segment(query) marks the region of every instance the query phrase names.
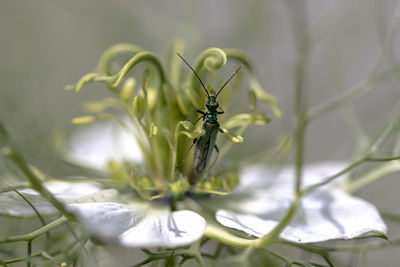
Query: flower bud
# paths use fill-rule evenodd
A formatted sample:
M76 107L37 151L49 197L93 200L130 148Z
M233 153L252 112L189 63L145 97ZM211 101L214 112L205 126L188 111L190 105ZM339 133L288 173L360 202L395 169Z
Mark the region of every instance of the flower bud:
M258 114L254 113L256 114L252 114L252 124L259 125L263 125L268 124L271 120L270 118L262 114Z
M133 101L133 107L134 113L135 113L137 118L140 119L143 117L145 109L144 100L143 96L140 94L136 96Z
M149 137L153 137L158 135L158 129L156 125L155 126L153 122L150 127L149 136Z
M222 128L221 129L224 133L225 136L230 142L235 143L239 143L243 142L243 138L242 136L231 132L226 129Z
M83 116L81 117L77 117L72 119L72 123L78 125L84 125L92 123L97 120L95 116Z
M136 80L135 79L131 77L132 78L128 78L125 82L120 93L120 96L123 101L127 102L130 100L134 93L136 82Z
M147 100L147 104L148 108L152 111L155 108L158 101L158 92L157 88L151 87L149 87L146 91Z
M249 105L252 110L255 110L257 107L257 97L255 91L252 89L251 88L248 92Z

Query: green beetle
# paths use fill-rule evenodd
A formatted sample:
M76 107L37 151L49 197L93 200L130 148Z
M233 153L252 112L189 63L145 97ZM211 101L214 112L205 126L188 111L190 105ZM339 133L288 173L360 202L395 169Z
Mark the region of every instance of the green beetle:
M196 110L202 115L193 123L197 123L201 119L203 119L202 128L205 132L203 135L198 138L194 139L192 144L188 151L195 145L196 145L194 157L194 172L195 176L197 176L203 172L207 166L211 157L214 147L218 154L219 150L215 143L219 131L223 133L217 120L217 116L225 112L219 107L219 103L217 102L217 98L220 93L229 82L236 74L240 70L241 66L239 66L231 76L222 86L216 94L210 94L202 81L199 76L186 60L178 53L177 54L184 62L193 72L200 82L207 96L208 100L205 104L207 111ZM192 184L196 183L196 177L195 177L189 181Z

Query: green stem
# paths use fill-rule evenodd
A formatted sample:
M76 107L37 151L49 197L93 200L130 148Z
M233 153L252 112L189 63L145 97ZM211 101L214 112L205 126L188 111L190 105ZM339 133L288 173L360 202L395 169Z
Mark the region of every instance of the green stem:
M32 209L35 213L36 215L39 219L43 227L44 225L45 227L46 223L44 219L40 213L32 203L22 194L16 189L13 187L12 186L13 191L17 193ZM46 243L50 238L50 234L47 232L46 234L47 238Z
M39 228L39 229L27 234L14 236L10 237L0 240L0 244L5 243L17 242L24 241L28 241L28 242L33 240L41 235L46 233L52 229L68 221L68 220L65 216L61 216L61 217L55 220L43 227Z
M348 193L353 194L359 190L372 183L380 179L380 178L396 172L400 172L400 162L398 161L392 161L394 162L389 162L373 170L362 177L353 182L351 182L348 186L347 184L344 188Z
M191 255L192 254L195 258L199 265L199 266L203 267L207 267L207 266L200 251L201 249L201 240L199 240L193 244L192 245L188 250L189 253L187 254Z
M32 240L28 240L27 245L27 267L30 267L31 266L31 262L32 248Z
M46 223L44 219L40 213L32 203L22 194L15 188L13 187L11 187L13 191L19 195L32 209L35 213L36 215L39 219L43 227L44 225L45 227Z
M205 236L216 240L224 244L235 247L242 248L246 248L250 247L259 248L265 247L277 242L279 239L280 234L290 222L295 214L300 202L299 199L295 199L291 204L288 210L285 215L275 227L271 232L264 236L256 239L245 239L232 234L219 227L212 224L208 224L206 229Z
M287 11L290 19L290 24L294 41L295 41L297 56L294 73L294 80L295 86L294 90L295 94L294 101L294 113L295 125L294 138L295 160L295 194L297 199L300 194L302 183L302 172L304 161L305 136L307 125L306 107L307 107L306 101L305 82L307 67L309 59L311 43L310 40L312 29L308 30L309 28L307 9L307 5L304 4L297 1L285 1Z
M293 243L285 241L280 242L285 245L286 245L302 249L303 250L311 253L316 254L322 257L329 266L330 267L334 267L334 266L331 260L328 252L321 247L316 245L308 244L303 244Z
M385 62L387 55L390 54L391 44L397 33L400 27L400 18L398 14L400 10L400 3L398 3L394 13L395 13L393 18L391 27L383 46L381 55L376 63L373 68L371 72L366 80L359 83L355 86L343 94L338 97L331 99L327 101L309 109L307 116L310 120L323 115L332 110L353 100L357 97L369 91L375 86L378 79L382 72L381 69Z
M58 201L42 184L42 183L31 170L28 166L23 157L15 150L10 147L9 151L8 156L19 168L29 180L34 190L35 189L36 190L44 197L59 211L65 216L71 219L74 219L74 215L66 210L61 202Z
M305 80L309 55L310 45L309 34L308 32L301 38L297 40L297 51L298 55L295 67L295 97L294 101L295 130L295 134L294 138L295 142L295 175L296 179L295 186L295 192L297 198L300 194L302 183L302 172L304 161L304 157L305 137L307 125L306 108L307 107L305 93ZM300 15L295 16L293 6L291 9L288 3L288 11L293 19L291 20L294 38L297 39L296 32L303 29L298 29L298 19L299 19L303 27L307 27L307 15L305 6L297 6L301 9L298 11L296 7L296 12L300 12ZM296 4L293 4L295 8Z
M257 248L266 247L278 241L279 239L280 234L286 227L289 224L296 212L300 203L300 198L295 198L297 199L293 200L288 210L285 215L270 233L258 239L254 240L254 247L259 247Z
M3 149L4 154L8 156L18 167L24 174L28 179L31 184L33 189L37 191L44 197L58 210L65 216L71 219L75 218L73 214L69 212L64 208L63 204L56 199L42 184L41 180L34 174L29 166L23 157L13 146L11 140L9 140L7 131L0 121L0 144L8 145Z
M253 241L257 239L247 239L241 238L226 231L220 227L217 226L213 224L209 223L207 226L206 233L205 231L205 236L218 241L223 244L230 246L241 248L246 248L253 245Z
M28 260L27 259L26 257L20 257L22 258L18 258L7 260L5 260L0 263L4 264L9 264L16 263L24 261ZM38 252L33 254L32 253L31 258L36 257L42 256L43 257L44 252Z
M365 158L361 158L363 159L357 160L355 161L341 171L331 176L320 182L310 186L302 190L301 196L303 196L307 195L312 192L316 189L327 184L331 182L337 178L354 169L359 166L363 163L365 162Z
M358 159L354 161L347 167L334 175L330 176L324 180L320 182L310 186L304 189L301 193L302 196L306 195L310 193L316 189L331 182L342 175L348 172L361 165L362 163L370 161L377 161L371 156L376 153L386 140L393 132L397 127L400 121L400 112L389 122L381 134L371 146L369 150L362 156Z
M382 133L372 145L368 154L368 157L372 154L376 152L382 145L386 140L393 132L398 126L400 121L400 113L399 113L389 122Z
M148 256L146 259L136 264L131 266L132 267L136 267L143 266L148 263L155 261L165 259L169 259L167 258L171 257L171 252L167 251L159 252L154 252L154 253L149 251L149 253L145 252ZM195 255L193 255L190 251L186 250L175 250L174 255L175 257L178 256L194 258L197 256ZM200 266L204 266L206 265L202 265Z
M400 158L400 156L393 156L391 157L381 157L383 158L377 157L372 157L368 158L368 161L375 162L381 162L390 161L399 160Z
M173 260L175 251L174 249L171 253L171 254L167 261L165 265L165 267L168 267L171 263L174 264L173 262L175 261Z
M307 267L312 267L315 266L307 262L303 261L294 260L290 258L285 255L278 253L268 249L265 249L263 250L275 257L285 262L285 266L295 266L295 265Z
M304 114L302 111L299 115L298 113L297 124L295 134L295 175L296 179L295 186L295 191L297 196L300 194L302 182L302 171L304 160L304 153L305 133L307 125L307 121L305 119Z

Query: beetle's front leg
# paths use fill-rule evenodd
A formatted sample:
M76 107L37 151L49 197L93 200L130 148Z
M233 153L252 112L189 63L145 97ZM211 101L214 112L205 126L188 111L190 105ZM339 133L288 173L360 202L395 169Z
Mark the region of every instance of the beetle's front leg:
M196 124L201 118L205 119L203 118L207 115L205 114L203 115L198 118L193 122L192 123L193 125L197 125Z

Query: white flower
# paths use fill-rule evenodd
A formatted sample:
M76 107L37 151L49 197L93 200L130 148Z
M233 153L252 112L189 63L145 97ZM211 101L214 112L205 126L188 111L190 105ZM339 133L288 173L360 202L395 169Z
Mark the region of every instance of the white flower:
M302 199L300 207L295 216L279 236L283 239L291 242L300 243L322 242L333 239L349 239L361 237L386 234L387 229L378 212L373 205L359 198L351 196L331 185L327 185L319 189ZM276 172L269 171L264 168L253 168L243 173L242 178L243 183L231 194L222 198L217 197L210 206L216 208L216 220L227 227L238 229L256 237L260 237L270 232L283 217L293 200L294 192L294 168L288 167ZM331 162L322 164L315 164L305 168L304 173L304 186L316 183L329 176L335 174L346 166L340 163Z
M168 205L154 201L150 202L139 199L121 198L115 190L103 190L94 184L80 183L49 182L44 185L61 201L65 204L67 209L73 212L86 231L94 238L104 243L133 247L176 247L188 245L202 237L206 229L206 222L202 216L189 210L170 211ZM294 170L290 167L286 167L279 171L272 171L260 167L248 169L242 172L240 185L230 194L225 196L213 196L208 199L199 201L201 205L214 212L215 219L224 226L237 229L255 237L261 237L269 233L280 221L293 200L294 178ZM348 239L376 235L385 235L387 230L385 225L375 207L364 200L349 195L331 185L326 185L303 198L299 209L294 217L280 235L283 240L300 243L320 242L333 239ZM97 133L91 137L90 147L96 147L97 155L91 163L96 167L102 167L111 158L127 158L117 150L122 146L113 144L113 138L104 138L103 134L109 136L109 132L92 127ZM12 191L0 194L0 214L13 216L35 216L33 209L17 194ZM316 164L305 168L303 186L316 183L342 169L344 164L331 162L323 164ZM42 197L32 190L21 190L22 194L29 199L41 214L52 214L57 211ZM87 150L86 143L72 144L82 150ZM131 151L127 145L122 147L130 153L140 150L133 148ZM95 142L98 137L101 141L100 143ZM139 159L131 154L130 158ZM79 160L83 156L78 153ZM101 147L107 147L102 151Z
M131 247L178 247L188 245L201 238L206 228L205 220L200 215L188 210L183 210L171 212L165 205L138 201L124 204L115 202L117 198L121 201L116 190L111 189L103 190L94 184L88 183L70 183L57 181L45 182L45 187L61 201L65 204L67 209L75 214L85 229L92 237L105 244L113 244ZM34 217L35 213L25 200L13 191L0 193L0 214L16 217ZM30 189L19 190L35 207L42 215L53 215L58 212L49 202L35 191Z

